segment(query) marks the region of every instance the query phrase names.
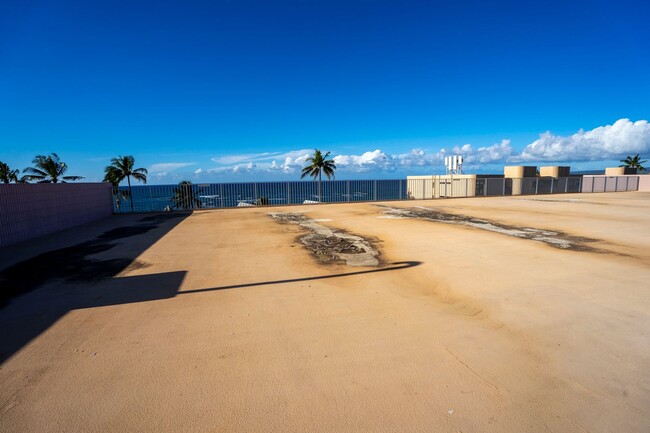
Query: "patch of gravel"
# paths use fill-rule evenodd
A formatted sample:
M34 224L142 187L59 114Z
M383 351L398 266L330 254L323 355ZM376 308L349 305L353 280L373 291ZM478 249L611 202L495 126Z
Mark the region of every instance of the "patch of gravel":
M344 263L350 266L358 266L371 267L380 265L379 252L368 239L339 230L335 230L320 224L318 220L309 219L304 214L296 213L270 213L271 217L280 223L295 224L310 232L299 237L300 243L307 248L318 261L325 263Z
M573 236L561 232L545 230L527 227L516 227L463 215L459 215L442 212L434 209L424 207L404 208L394 208L383 206L379 206L385 209L381 212L388 216L399 218L410 218L452 224L464 225L484 230L519 238L543 242L556 248L567 250L596 252L600 250L585 245L584 243L595 242L595 239Z

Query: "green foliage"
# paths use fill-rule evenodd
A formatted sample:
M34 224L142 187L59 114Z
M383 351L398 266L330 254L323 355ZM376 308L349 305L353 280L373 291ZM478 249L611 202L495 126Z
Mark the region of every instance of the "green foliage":
M323 155L321 151L317 149L315 149L314 155L306 160L308 164L302 170L301 179L308 175L315 179L318 178L318 200L320 203L322 195L321 190L322 174L324 173L328 179L333 178L336 166L333 160L328 158L330 151Z
M269 201L268 197L264 197L264 196L258 198L255 204L259 206L265 206L269 205Z
M174 194L171 199L173 203L173 208L187 210L202 207L202 203L198 197L200 191L194 187L190 181L181 181L174 190Z
M647 160L640 161L640 157L638 153L633 157L632 157L628 155L626 159L622 160L620 160L620 162L624 163L618 166L620 167L625 167L636 168L640 171L644 171L647 169L641 165L647 162Z
M8 183L12 182L17 183L19 182L18 175L20 171L17 169L12 170L6 163L0 161L0 182L4 183Z
M317 177L320 181L322 173L324 173L328 179L334 177L334 171L336 166L333 160L327 159L330 154L328 151L324 156L321 151L317 149L315 149L314 155L307 159L308 165L302 169L301 179L308 175L314 178L314 181Z
M108 182L112 184L113 188L113 193L118 209L120 206L120 194L123 199L130 198L131 210L133 213L133 202L131 186L131 177L138 181L146 184L148 171L144 168L134 168L135 162L133 156L128 155L123 157L119 156L111 159L111 165L105 167L105 173L104 182ZM118 186L124 179L127 179L128 187L128 193L124 192L118 194L119 189Z
M84 178L80 176L64 176L68 168L66 163L60 160L59 156L55 152L48 156L38 155L33 160L34 167L24 168L23 173L27 173L23 180L30 181L36 181L40 183L54 183L79 180Z

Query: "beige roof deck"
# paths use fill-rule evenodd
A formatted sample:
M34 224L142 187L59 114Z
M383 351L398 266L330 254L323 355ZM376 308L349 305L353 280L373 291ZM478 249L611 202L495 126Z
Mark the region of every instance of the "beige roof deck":
M335 432L478 431L503 432L647 432L650 425L650 290L650 192L526 196L444 200L328 205L198 211L180 218L142 220L146 215L116 217L0 251L0 265L16 264L43 251L77 245L115 228L84 255L79 246L65 251L68 262L115 270L116 275L84 281L85 269L71 268L78 280L51 279L0 309L2 363L0 371L0 432L145 431ZM318 263L296 239L304 232L301 226L271 219L269 212L303 213L322 226L363 236L380 249L383 267L356 267ZM413 217L431 209L437 211L430 220ZM551 245L559 239L573 246L565 249ZM451 214L459 216L454 223L439 220Z

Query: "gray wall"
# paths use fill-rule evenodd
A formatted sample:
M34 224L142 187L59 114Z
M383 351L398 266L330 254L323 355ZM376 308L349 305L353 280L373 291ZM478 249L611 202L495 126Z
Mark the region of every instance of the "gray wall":
M69 183L65 184L0 184L0 247L64 229L109 216L113 213L111 185L105 183Z

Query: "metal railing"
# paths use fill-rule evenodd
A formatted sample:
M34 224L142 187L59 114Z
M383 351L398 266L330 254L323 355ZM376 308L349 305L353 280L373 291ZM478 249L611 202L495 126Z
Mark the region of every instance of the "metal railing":
M510 178L444 179L438 175L428 179L367 180L345 181L323 181L319 186L319 182L313 181L161 185L134 185L129 193L128 187L120 187L113 197L113 205L115 213L174 211L217 208L352 202L485 196L524 195L593 192L638 191L639 180L637 176L589 177L570 177L558 178L542 177L514 179Z
M225 208L267 205L288 205L316 203L330 203L401 200L407 198L406 179L390 180L323 181L320 185L317 181L267 182L251 183L228 183L177 185L142 185L132 186L130 195L127 187L120 187L114 197L114 209L116 213L131 213L131 197L133 201L133 212L153 212L187 210L201 208Z

